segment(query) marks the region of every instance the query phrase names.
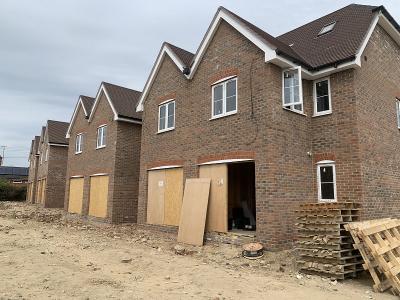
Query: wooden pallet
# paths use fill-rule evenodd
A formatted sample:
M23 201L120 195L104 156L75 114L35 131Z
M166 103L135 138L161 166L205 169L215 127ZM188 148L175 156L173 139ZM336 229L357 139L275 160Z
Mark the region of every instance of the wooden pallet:
M389 217L388 219L384 219L374 220L352 223L345 225L345 227L350 233L354 241L354 248L358 249L364 261L363 268L369 272L374 282L373 289L376 292L383 292L391 287L390 283L382 271L372 255L369 251L364 245L363 241L359 234L359 230L373 226L377 224L383 224L388 221L390 221Z
M359 220L360 204L347 201L346 203L310 203L301 205L297 213L297 221L296 225L298 234L298 239L296 248L298 256L297 264L302 272L311 273L343 279L350 277L354 277L362 270L362 258L359 252L353 248L353 241L351 236L345 229L345 224Z
M400 296L400 224L400 220L391 220L389 221L365 228L361 229L359 233L363 240L365 248L369 250L373 257L391 285L394 293Z

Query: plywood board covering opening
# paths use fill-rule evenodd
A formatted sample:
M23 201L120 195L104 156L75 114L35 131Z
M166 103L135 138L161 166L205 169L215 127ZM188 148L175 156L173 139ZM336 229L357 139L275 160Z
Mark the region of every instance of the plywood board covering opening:
M169 169L165 170L165 183L166 181L164 192L164 224L178 226L179 224L182 203L183 193L183 168L176 168L174 169Z
M90 192L89 211L89 215L101 218L106 218L107 216L108 193L109 181L109 176L96 176L90 178Z
M209 199L210 185L210 178L199 178L197 179L187 179L186 181L182 206L179 228L178 235L178 242L190 244L199 246L203 245L206 218Z
M159 225L164 223L164 201L165 179L165 170L157 170L153 171L148 171L148 192L147 215L147 223L150 224L159 224Z
M70 181L69 197L68 206L68 212L73 213L81 214L82 212L83 194L84 182L84 178L71 178Z
M206 165L200 166L199 173L200 178L211 178L210 197L208 206L206 226L206 231L227 232L228 230L228 169L227 164L216 164L212 165Z

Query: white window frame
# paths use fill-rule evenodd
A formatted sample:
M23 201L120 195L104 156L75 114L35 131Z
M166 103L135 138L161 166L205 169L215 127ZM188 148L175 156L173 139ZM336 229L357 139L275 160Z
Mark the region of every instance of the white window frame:
M321 202L337 202L337 198L336 175L336 171L335 162L333 161L321 161L317 163L317 174L318 194L318 201ZM332 167L333 176L334 194L334 199L322 199L321 181L320 174L320 169L323 167Z
M97 128L96 143L96 149L106 148L107 134L107 125L105 124L103 125L102 125ZM101 129L101 134L100 145L99 142L99 133ZM104 136L104 128L106 128L106 133Z
M238 80L237 76L233 76L235 77L228 77L220 80L215 83L211 86L212 91L211 104L211 120L236 114L238 110ZM235 88L236 100L236 109L232 111L228 112L226 112L226 89L227 83L235 80L236 84ZM222 100L222 113L217 115L214 115L214 89L219 86L222 86L222 93L223 91Z
M158 116L157 129L157 133L161 133L173 130L175 129L176 113L176 103L175 99L169 99L159 104L158 109ZM169 104L173 102L174 104L173 125L172 127L168 127L168 122ZM161 107L162 107L164 106L166 107L165 114L166 112L165 122L164 126L165 125L164 129L161 129L160 131L160 115Z
M75 140L75 154L79 154L83 152L83 133L80 133L76 135ZM79 144L78 142L79 140Z
M45 153L45 162L49 161L48 160L48 155L49 149L47 146Z
M302 77L302 71L301 66L297 66L299 67L295 67L282 70L282 104L283 108L289 110L303 114L304 112L303 94ZM285 77L285 72L292 71L294 70L298 70L299 82L299 102L289 103L291 104L285 104L285 83L284 85ZM294 107L298 105L301 105L301 110L295 109L297 108Z
M396 98L396 106L397 122L397 126L399 130L400 128L400 99Z
M314 109L314 116L321 116L325 115L332 114L332 109L331 90L330 77L326 77L314 81L313 84L313 89ZM323 81L327 81L328 83L328 88L329 106L329 110L318 112L317 111L317 91L316 87L317 83L321 82Z

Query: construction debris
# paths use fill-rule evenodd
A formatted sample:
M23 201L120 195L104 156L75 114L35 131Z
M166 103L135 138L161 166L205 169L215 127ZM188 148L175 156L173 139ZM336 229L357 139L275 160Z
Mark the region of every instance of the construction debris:
M298 240L296 244L296 249L298 253L297 263L301 271L305 273L321 275L336 279L343 279L351 277L355 277L357 273L363 270L362 265L363 261L359 251L353 248L353 241L351 235L345 230L344 225L350 222L359 221L359 216L360 204L351 202L343 202L341 203L313 203L300 205L297 220Z
M382 292L390 288L395 295L400 295L400 220L396 219L380 219L362 222L358 222L346 225L345 227L352 235L355 243L353 247L359 250L365 262L363 265L364 269L369 271L374 281L373 288L375 292Z

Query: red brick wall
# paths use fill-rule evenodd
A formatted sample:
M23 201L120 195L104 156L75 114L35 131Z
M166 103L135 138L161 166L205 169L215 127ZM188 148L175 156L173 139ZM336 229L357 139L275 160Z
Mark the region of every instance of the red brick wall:
M369 219L390 216L400 218L400 132L397 126L395 99L400 90L400 48L379 25L372 35L362 58L362 67L355 72L355 86L357 98L357 116L358 120L362 162L363 197L364 201L365 218Z
M136 220L137 195L138 175L138 165L140 146L140 126L135 124L113 121L114 115L105 95L102 95L90 123L86 119L82 108L79 107L76 118L71 130L70 146L68 156L68 166L64 209L68 210L69 186L69 179L73 176L80 175L84 177L83 215L87 215L89 210L90 190L90 175L101 173L109 174L108 208L108 216L105 221L116 223L125 222L131 222ZM97 129L99 125L107 124L106 148L96 149ZM84 132L83 152L79 154L75 154L75 139L77 134Z
M61 208L64 206L65 188L65 183L68 152L68 147L56 146L50 146L49 148L48 171L46 183L46 200L44 206L54 208Z
M270 64L265 64L263 53L250 42L224 22L215 35L192 81L186 80L168 57L163 62L145 103L142 139L141 169L138 222L146 222L147 170L160 161L181 161L184 166L184 177L189 178L198 177L197 163L205 159L231 157L232 153L253 157L255 161L257 209L257 236L271 248L286 246L293 238L294 211L300 202L309 201L311 197L311 160L306 154L311 148L308 126L310 120L306 117L282 109L281 81L282 75L280 68ZM238 114L211 121L211 89L210 82L233 69L238 73ZM176 92L176 129L157 135L158 100L162 95ZM312 112L307 108L307 113Z
M68 147L58 146L50 146L48 143L47 133L45 131L45 135L43 138L43 143L40 143L39 150L42 156L42 162L40 165L40 155L37 162L38 164L37 179L41 180L46 178L46 185L44 186L45 192L45 200L43 206L47 208L62 208L63 206L65 194L65 180L67 159ZM46 152L48 149L48 159L46 162ZM37 192L37 186L34 191Z
M30 161L28 177L28 185L29 185L32 192L27 193L27 201L29 201L29 203L35 203L36 201L37 178L38 171L39 159L35 154L34 154L30 154L29 161Z

